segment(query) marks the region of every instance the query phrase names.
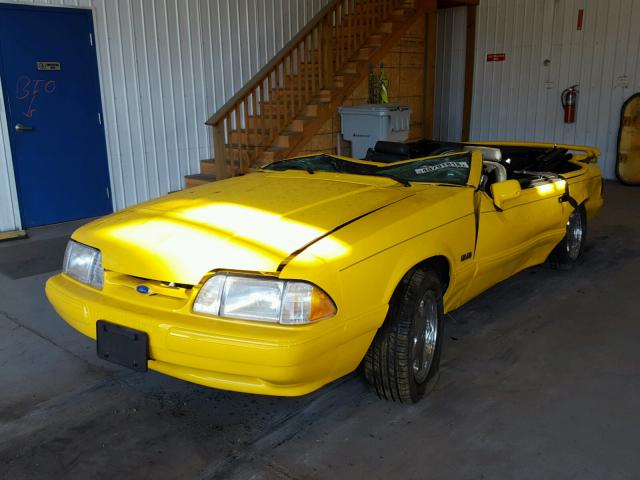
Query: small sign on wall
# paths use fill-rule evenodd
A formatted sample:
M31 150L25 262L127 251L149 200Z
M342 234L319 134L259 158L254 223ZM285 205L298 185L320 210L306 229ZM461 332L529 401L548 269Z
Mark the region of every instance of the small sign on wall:
M506 60L506 54L504 53L490 53L492 54L487 54L487 62L502 62Z
M60 71L61 69L61 64L60 62L48 61L39 61L36 63L37 69L37 70L42 71Z

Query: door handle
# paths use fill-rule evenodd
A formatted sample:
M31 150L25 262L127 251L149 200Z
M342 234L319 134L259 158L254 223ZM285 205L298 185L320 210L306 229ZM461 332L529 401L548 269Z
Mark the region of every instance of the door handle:
M32 131L33 129L33 127L19 123L15 125L15 131L19 132Z

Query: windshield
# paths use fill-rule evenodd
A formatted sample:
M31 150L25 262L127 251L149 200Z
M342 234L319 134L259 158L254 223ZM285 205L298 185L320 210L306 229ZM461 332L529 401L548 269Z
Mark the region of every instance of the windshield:
M328 172L389 177L404 182L423 182L442 183L458 185L465 185L468 179L470 168L470 153L466 152L458 154L432 158L419 159L386 166L364 163L354 162L328 155L322 155L289 159L276 162L264 167L264 170L280 171L289 170L304 170L310 173L319 172Z

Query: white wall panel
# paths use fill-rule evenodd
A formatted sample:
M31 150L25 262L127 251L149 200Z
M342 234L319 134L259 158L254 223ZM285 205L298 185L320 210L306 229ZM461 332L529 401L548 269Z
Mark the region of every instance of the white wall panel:
M531 139L531 140L596 145L602 149L601 165L607 177L612 178L614 173L616 141L620 108L625 98L638 89L639 83L636 73L639 53L637 32L631 32L631 23L634 17L637 22L640 11L640 1L636 0L602 2L598 0L519 0L515 1L489 0L479 7L478 15L480 19L492 16L507 5L512 5L511 9L506 8L505 33L513 39L503 45L491 40L494 33L480 21L478 27L478 39L485 39L485 49L476 51L478 72L473 104L487 106L488 99L480 94L479 86L484 85L500 98L491 105L495 109L488 115L474 108L471 131L474 138ZM560 98L562 90L573 84L580 84L576 124L564 124ZM508 56L505 63L486 63L486 54L503 49ZM498 84L489 81L488 72L504 71ZM582 32L577 29L578 9L584 9L584 26ZM629 89L619 82L619 77L628 77ZM549 66L543 65L546 59L550 60ZM525 25L519 32L519 25Z
M439 10L438 15L438 28L436 68L436 82L434 116L434 138L449 141L460 141L462 133L464 97L465 56L466 48L466 6Z
M11 156L4 102L2 101L3 95L2 85L0 83L0 232L18 230L21 228L19 214L17 197L14 180L13 165L10 160Z
M120 209L183 187L183 176L199 171L199 160L212 157L211 134L204 122L236 92L294 36L329 0L23 0L19 3L89 8L93 10L114 207ZM0 231L19 228L19 216L4 114L0 109Z
M471 138L478 140L527 140L595 145L602 149L601 166L607 178L614 178L617 135L620 109L625 99L640 89L640 0L482 0L477 10L476 43ZM564 124L560 98L562 90L573 84L580 84L576 124ZM464 52L453 51L460 58L439 63L438 76L444 80L440 91L460 88L459 74L450 74L451 66L464 61ZM461 104L444 102L445 107L439 111L441 125L446 126L442 138L457 132L457 120L462 114ZM465 23L445 20L447 15L456 17L454 12L441 15L439 38L456 40L465 36ZM506 53L507 61L487 63L487 53ZM584 9L584 30L577 30L578 9ZM456 97L452 91L441 93L445 97ZM453 131L447 129L451 125L456 125Z

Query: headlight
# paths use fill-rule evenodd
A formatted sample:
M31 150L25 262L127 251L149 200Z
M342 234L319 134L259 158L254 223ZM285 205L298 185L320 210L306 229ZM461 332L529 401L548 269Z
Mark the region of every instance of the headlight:
M98 289L103 289L103 280L104 274L102 264L101 251L71 240L67 243L63 264L63 272L79 281Z
M198 294L193 306L193 312L229 318L261 321L285 324L305 324L326 318L335 314L337 310L333 301L323 290L307 282L222 274L217 274L207 280Z

